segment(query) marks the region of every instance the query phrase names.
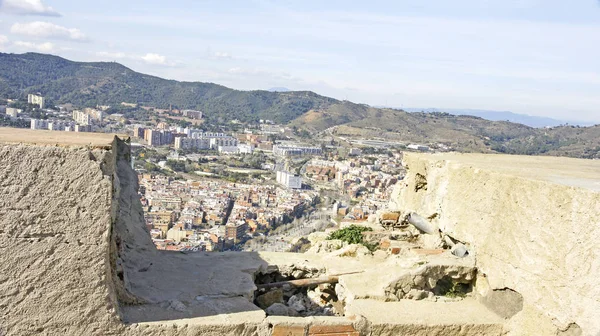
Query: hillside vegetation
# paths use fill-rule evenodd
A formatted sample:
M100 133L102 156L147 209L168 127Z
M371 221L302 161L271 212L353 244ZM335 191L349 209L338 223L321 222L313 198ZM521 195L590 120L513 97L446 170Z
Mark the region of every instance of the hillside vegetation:
M27 93L39 92L48 97L51 103L71 103L82 106L115 105L122 102L135 103L161 108L170 107L200 109L210 118L219 118L227 120L256 121L260 119L270 119L280 123L286 123L311 109L323 108L337 102L337 100L305 91L293 92L245 91L233 90L217 84L196 82L178 82L138 73L120 64L111 62L74 62L55 56L34 53L18 54L8 54L0 53L0 96L9 97L25 97Z
M496 152L512 154L545 155L556 155L589 158L600 158L600 126L586 127L561 126L548 129L541 129L504 121L492 121L470 116L456 116L441 112L427 113L408 113L402 110L372 107L326 97L307 91L274 92L266 91L240 91L211 83L174 81L138 73L122 65L112 62L74 62L56 56L33 53L19 54L0 53L0 98L24 98L28 93L39 92L48 98L50 104L71 103L81 106L117 105L122 102L135 103L161 108L173 107L198 109L203 111L208 119L218 123L237 119L244 122L255 122L261 119L269 119L313 133L321 132L336 126L335 133L339 135L379 138L427 144L446 144L459 151ZM142 110L137 113L147 113Z

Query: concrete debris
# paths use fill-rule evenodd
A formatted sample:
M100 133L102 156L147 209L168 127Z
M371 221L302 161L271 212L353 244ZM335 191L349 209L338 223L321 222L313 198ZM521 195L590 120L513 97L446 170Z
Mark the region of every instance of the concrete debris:
M340 249L348 245L347 243L341 240L323 240L325 241L320 241L314 244L306 253L313 254L325 253L329 253Z
M496 314L504 318L510 318L523 310L523 297L520 293L508 288L503 289L496 289L491 291L486 295L480 298L480 302Z
M457 243L451 250L451 253L456 256L460 258L462 258L468 255L469 252L468 251L465 245L461 243Z
M277 316L298 316L298 312L292 308L285 305L286 304L278 303L274 303L274 304L268 307L265 311L268 315Z
M431 297L434 293L423 290L412 288L405 296L406 299L419 300L425 299L429 297L431 293Z
M292 277L294 277L296 279L300 279L304 277L306 273L305 272L304 270L296 270L292 272Z
M283 291L280 289L274 289L270 291L269 291L264 294L260 295L256 297L256 302L259 307L263 309L267 308L275 303L283 303Z
M292 308L298 312L302 312L306 310L305 302L305 298L304 296L300 294L296 294L296 295L291 296L287 303L288 306Z
M428 298L438 300L433 297L447 296L453 298L461 298L472 290L474 280L476 272L475 267L461 266L437 265L425 265L399 278L386 289L386 296L390 298L420 300Z
M346 291L344 287L340 284L339 283L335 285L335 292L338 298L338 300L343 301L347 300L346 299Z
M371 255L371 253L368 248L361 244L351 244L344 247L329 254L329 256L348 257L355 257L362 256Z

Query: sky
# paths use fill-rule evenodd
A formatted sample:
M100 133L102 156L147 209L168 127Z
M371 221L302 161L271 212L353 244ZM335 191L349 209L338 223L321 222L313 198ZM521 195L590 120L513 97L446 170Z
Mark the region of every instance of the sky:
M600 122L600 0L368 0L295 0L105 0L101 1L45 0L0 0L0 51L14 53L33 51L54 54L76 61L117 61L137 71L175 80L211 82L242 90L284 87L294 90L311 90L323 95L377 106L480 109L499 110L569 120Z

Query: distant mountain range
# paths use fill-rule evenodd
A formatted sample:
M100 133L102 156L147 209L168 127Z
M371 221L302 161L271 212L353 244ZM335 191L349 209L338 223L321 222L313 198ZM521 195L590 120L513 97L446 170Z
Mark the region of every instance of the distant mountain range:
M428 113L414 112L410 113L400 109L380 108L330 98L308 91L288 91L284 88L274 88L270 91L264 90L243 91L235 90L213 83L174 81L139 73L115 62L74 62L57 56L34 53L18 54L0 53L0 98L25 98L28 93L38 92L47 97L48 104L72 103L83 107L101 105L121 106L121 102L134 103L161 108L189 108L202 110L209 124L221 124L235 119L245 122L257 122L261 119L267 119L314 133L326 131L340 136L387 139L403 143L413 142L435 146L442 144L464 152L497 152L515 154L531 154L558 155L589 158L600 158L600 126L586 127L564 126L550 128L535 128L506 120L518 121L535 127L557 125L563 122L509 113L474 110L446 110L442 112L430 109ZM142 114L149 113L143 109L134 113ZM481 117L497 120L492 122Z
M267 91L274 92L288 92L293 91L289 89L284 87L274 87L272 88L271 88Z
M403 110L410 112L446 112L455 115L468 115L480 117L492 121L508 121L518 123L537 128L542 127L552 127L569 124L567 125L591 126L593 123L577 121L565 121L546 117L534 116L523 114L519 114L508 111L498 111L474 109L462 109L440 108L404 108Z

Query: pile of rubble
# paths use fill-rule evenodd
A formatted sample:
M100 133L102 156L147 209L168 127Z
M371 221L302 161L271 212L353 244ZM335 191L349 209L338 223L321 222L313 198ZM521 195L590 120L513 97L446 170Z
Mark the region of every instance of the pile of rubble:
M256 282L258 289L255 294L255 298L254 303L265 311L268 315L283 316L343 316L344 312L343 302L339 300L335 290L335 282L337 282L337 277L319 277L322 273L317 270L309 270L297 268L287 272L277 271L266 274L261 274L257 275Z

